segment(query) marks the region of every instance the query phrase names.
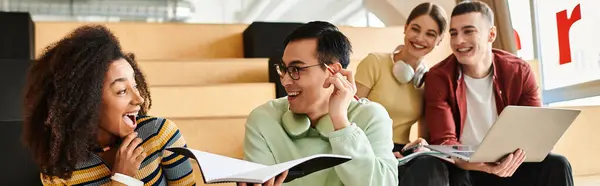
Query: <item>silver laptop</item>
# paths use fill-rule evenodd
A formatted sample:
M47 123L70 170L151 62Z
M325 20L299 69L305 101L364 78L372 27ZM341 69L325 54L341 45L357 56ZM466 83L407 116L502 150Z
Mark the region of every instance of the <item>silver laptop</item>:
M554 108L519 106L507 106L501 113L480 144L475 146L461 145L431 145L425 146L431 149L469 162L498 162L507 155L515 151L520 148L524 150L526 154L525 162L541 162L550 152L558 141L580 113L580 110Z

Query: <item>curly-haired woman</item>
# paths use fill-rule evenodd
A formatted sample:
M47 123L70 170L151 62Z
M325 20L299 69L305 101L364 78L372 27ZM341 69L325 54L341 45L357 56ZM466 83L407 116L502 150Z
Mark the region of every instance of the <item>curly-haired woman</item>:
M44 185L164 185L195 185L191 164L186 158L163 149L174 146L186 146L186 142L175 124L164 118L145 116L151 105L150 92L143 76L132 56L124 54L116 37L104 26L82 26L59 41L49 46L46 50L35 62L29 72L25 101L25 119L24 142L31 150L41 172L41 178Z

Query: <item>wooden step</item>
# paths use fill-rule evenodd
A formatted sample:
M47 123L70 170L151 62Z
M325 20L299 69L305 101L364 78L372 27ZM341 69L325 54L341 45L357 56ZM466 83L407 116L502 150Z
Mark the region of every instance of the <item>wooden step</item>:
M119 39L124 50L135 53L138 60L192 60L208 58L242 58L244 49L242 32L249 26L245 24L194 24L172 23L148 23L118 22L116 23L100 23L110 29ZM353 52L351 58L363 58L370 52L390 52L403 41L403 27L387 27L383 28L363 27L354 27L340 26L340 30L348 37L353 46ZM35 35L36 57L50 44L58 41L76 28L91 23L73 22L35 22Z
M558 108L576 109L580 109L581 111L580 115L575 120L557 143L552 152L565 156L570 162L573 168L573 176L579 176L596 174L600 174L600 161L597 160L598 154L600 154L600 145L595 144L598 140L598 131L600 131L599 118L598 113L600 113L600 106L584 106L580 107L560 107Z
M231 118L207 118L185 119L186 118L171 119L179 128L189 147L195 149L230 157L242 159L243 157L243 140L245 132L245 127L246 117L233 117Z
M192 118L215 117L245 117L255 108L262 104L266 103L267 101L275 98L275 91L274 84L270 83L247 83L243 84L229 84L205 86L193 86L195 87L186 86L151 87L152 107L149 113L151 115L169 118Z
M268 58L233 58L231 59L209 59L190 61L143 61L138 63L144 73L149 84L153 86L161 86L168 85L172 86L195 85L208 85L234 83L261 83L268 82Z
M268 58L235 58L233 59L208 59L193 61L151 61L138 63L144 74L149 84L153 86L200 86L221 84L242 83L262 83L269 82L268 73ZM356 72L356 69L361 60L359 59L353 59L347 69Z
M187 143L188 147L191 148L234 158L243 159L243 143L245 131L245 127L246 117L240 118L216 118L194 119L173 119L172 121L176 124ZM197 185L205 185L203 182L202 175L196 162L192 160ZM217 184L217 186L232 186L236 184Z
M224 25L212 24L159 23L116 22L118 23L100 23L110 29L119 39L124 51L135 53L138 60L191 60L207 58L243 58L243 50L242 33L248 25L228 24ZM91 23L77 22L35 22L35 38L36 55L39 55L44 48L50 44L56 42L72 31L76 28Z
M574 176L574 185L581 186L596 186L600 185L600 174L595 174L591 175L579 176Z

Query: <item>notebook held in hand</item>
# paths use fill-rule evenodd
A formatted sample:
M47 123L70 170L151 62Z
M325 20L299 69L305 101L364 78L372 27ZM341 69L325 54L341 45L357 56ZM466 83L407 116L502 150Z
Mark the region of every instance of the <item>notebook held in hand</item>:
M172 147L165 149L173 152L196 160L204 179L204 183L209 184L231 182L258 183L263 183L289 169L288 175L284 182L289 182L295 179L303 177L318 171L333 167L346 162L353 158L347 156L328 154L320 154L268 166L210 153L182 147Z

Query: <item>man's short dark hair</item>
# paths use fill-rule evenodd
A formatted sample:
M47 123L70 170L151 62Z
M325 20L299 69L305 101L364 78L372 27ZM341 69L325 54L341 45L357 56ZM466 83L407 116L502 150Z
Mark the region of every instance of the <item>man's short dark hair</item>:
M485 3L478 1L463 1L461 2L455 6L452 12L451 17L475 12L477 13L481 13L482 16L492 25L494 25L494 14L490 7Z
M350 55L352 52L352 47L348 38L342 33L339 30L336 26L330 23L322 21L314 21L303 25L298 28L289 35L288 35L284 41L284 46L286 46L293 41L305 39L317 39L317 48L316 50L318 61L326 64L332 64L334 60L338 60L344 69L349 65L350 59Z

